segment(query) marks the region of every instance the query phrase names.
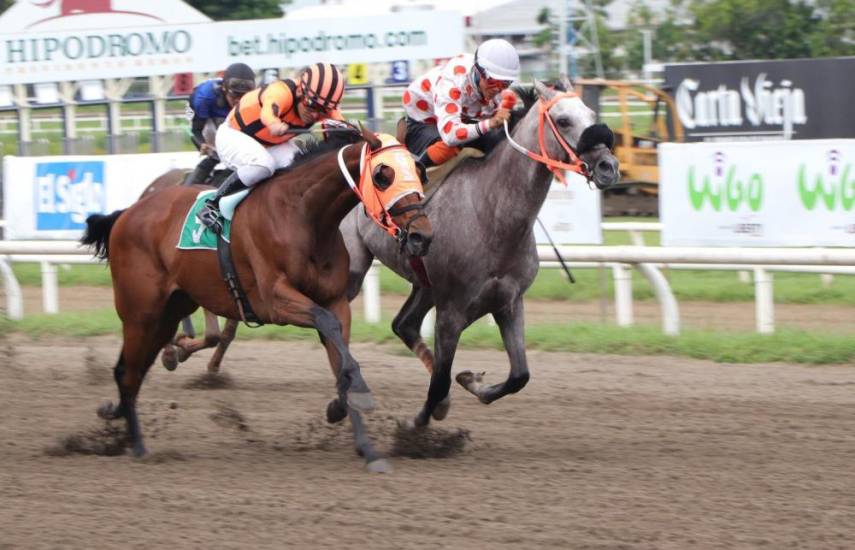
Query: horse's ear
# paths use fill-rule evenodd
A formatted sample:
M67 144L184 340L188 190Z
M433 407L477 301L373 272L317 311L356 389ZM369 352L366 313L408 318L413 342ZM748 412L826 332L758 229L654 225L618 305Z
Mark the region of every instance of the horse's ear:
M382 143L377 137L375 133L371 131L366 129L360 120L359 127L363 137L368 144L370 149L374 150L378 149L382 147Z
M561 74L559 80L560 83L563 87L565 92L572 92L574 88L571 82L568 78L566 74Z
M548 101L554 96L556 92L537 79L534 79L534 86L538 94L538 96Z

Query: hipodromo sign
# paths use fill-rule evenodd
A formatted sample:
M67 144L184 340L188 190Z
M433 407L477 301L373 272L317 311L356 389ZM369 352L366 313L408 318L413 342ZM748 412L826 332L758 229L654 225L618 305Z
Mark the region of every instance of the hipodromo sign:
M660 178L660 216L663 224L661 244L673 246L855 246L855 140L809 140L681 144L662 144L659 148Z
M345 20L292 20L282 19L144 26L70 31L52 31L0 34L0 84L47 82L169 74L184 72L211 72L221 70L231 62L242 61L255 68L297 67L319 61L343 64L355 62L379 62L403 59L421 59L455 55L463 50L463 20L459 13L426 11L411 15L402 13Z

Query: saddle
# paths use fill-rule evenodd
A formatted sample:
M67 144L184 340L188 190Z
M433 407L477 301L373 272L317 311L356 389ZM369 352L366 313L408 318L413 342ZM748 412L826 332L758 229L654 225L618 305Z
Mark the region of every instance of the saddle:
M464 161L470 158L480 159L486 155L478 149L467 147L463 147L459 154L449 160L441 165L428 168L427 173L428 182L424 186L424 191L426 199L432 195L441 185L448 176ZM406 118L401 117L396 126L396 139L401 143L405 143L406 133Z

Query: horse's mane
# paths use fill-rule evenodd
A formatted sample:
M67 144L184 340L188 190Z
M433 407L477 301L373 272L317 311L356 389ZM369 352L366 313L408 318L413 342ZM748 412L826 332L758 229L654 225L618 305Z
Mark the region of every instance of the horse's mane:
M291 164L286 168L280 171L291 171L327 153L336 151L345 145L359 142L363 139L362 135L355 131L353 132L330 132L325 139L320 139L313 137L303 142L300 152L296 154Z
M509 123L509 130L512 131L519 122L523 119L538 100L539 96L533 84L517 84L510 88L523 102L523 107L512 111ZM546 82L545 85L558 91L563 92L567 91L564 85L557 79L550 82Z

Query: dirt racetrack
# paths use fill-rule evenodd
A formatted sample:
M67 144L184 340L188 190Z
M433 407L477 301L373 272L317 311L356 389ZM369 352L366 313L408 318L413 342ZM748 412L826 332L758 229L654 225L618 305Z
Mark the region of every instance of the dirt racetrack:
M353 452L347 423L328 427L322 414L334 391L323 351L311 344L237 341L226 360L234 388L214 390L186 389L204 368L205 353L170 373L155 364L142 390L140 410L150 457L71 455L66 437L104 428L93 412L102 398L114 399L110 368L119 348L117 338L31 340L15 335L0 346L0 549L77 548L471 548L508 549L855 548L855 366L727 365L665 357L629 357L529 352L533 380L521 393L485 407L455 384L450 417L436 427L468 430L470 439L461 453L445 459L392 458L393 474L368 474ZM378 447L391 450L397 418L413 415L423 400L428 377L417 361L393 349L358 344L353 347L380 406L368 419ZM490 382L506 376L506 359L500 352L460 351L455 369L486 370Z

